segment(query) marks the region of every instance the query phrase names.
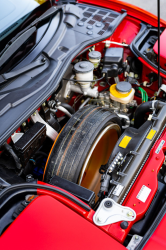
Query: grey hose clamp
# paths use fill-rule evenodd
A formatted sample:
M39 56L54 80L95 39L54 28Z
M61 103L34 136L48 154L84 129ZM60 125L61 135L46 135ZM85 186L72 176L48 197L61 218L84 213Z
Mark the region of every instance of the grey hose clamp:
M156 104L157 100L153 100L152 103L152 108L149 108L153 111L153 115L154 114L156 110L155 106L155 102Z

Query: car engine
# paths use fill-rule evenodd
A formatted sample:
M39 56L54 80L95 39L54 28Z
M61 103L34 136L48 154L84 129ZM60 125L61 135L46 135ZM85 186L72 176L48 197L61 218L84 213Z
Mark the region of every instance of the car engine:
M40 105L31 112L17 127L13 127L12 133L0 144L0 187L2 191L7 186L23 183L33 183L40 182L61 188L71 193L88 205L95 211L93 221L98 226L103 227L105 231L118 241L127 246L134 234L143 237L155 219L165 201L166 165L165 157L166 141L166 88L165 65L161 69L163 76L158 83L158 77L155 69L157 64L156 37L156 28L148 25L127 15L125 11L120 12L83 4L76 4L72 10L75 14L71 13L71 4L67 4L63 22L67 25L69 34L63 39L59 36L58 52L55 59L50 51L46 50L40 55L41 68L37 68L40 74L46 70L49 64L53 69L73 47L73 40L77 40L76 32L81 33L82 39L86 38L87 44L84 48L80 47L79 53L75 54L69 62L66 70L56 83L56 88L44 99L40 101ZM23 100L18 97L18 103L12 99L10 103L5 101L6 89L0 89L0 114L1 118L18 105L22 105L30 96ZM102 36L111 30L110 25L115 32L102 40ZM7 226L4 221L0 229L0 235L4 232ZM10 71L7 73L1 72L5 80L9 77ZM98 37L97 41L88 40L87 36L93 38ZM165 33L165 30L161 28L161 40ZM42 88L43 93L48 85ZM35 78L31 77L29 70L27 77ZM141 40L142 29L144 34ZM150 63L150 68L145 61ZM107 211L112 206L111 212ZM5 118L7 123L9 118Z

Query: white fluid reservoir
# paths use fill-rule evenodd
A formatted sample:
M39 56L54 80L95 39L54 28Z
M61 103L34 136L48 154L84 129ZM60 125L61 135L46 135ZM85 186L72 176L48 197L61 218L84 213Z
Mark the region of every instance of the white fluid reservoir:
M101 53L98 51L91 51L90 53L89 51L88 57L89 55L89 60L92 64L93 62L94 68L97 68L100 62L101 58Z
M76 79L81 86L82 89L86 89L90 87L91 83L92 80L93 82L93 75L94 65L90 62L86 61L82 61L80 62L79 62L74 65L74 69L76 73ZM86 81L88 82L83 82Z

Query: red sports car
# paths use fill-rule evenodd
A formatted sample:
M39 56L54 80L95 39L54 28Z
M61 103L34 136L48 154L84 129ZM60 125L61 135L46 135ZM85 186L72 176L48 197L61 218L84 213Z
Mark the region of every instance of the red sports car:
M24 8L18 15L16 11L21 8L22 0L3 2L0 17L0 184L0 249L38 249L42 250L63 249L99 249L162 250L166 249L165 229L166 225L166 162L165 158L166 140L166 22L160 19L160 1L158 0L158 17L133 6L116 0L40 1L45 3Z

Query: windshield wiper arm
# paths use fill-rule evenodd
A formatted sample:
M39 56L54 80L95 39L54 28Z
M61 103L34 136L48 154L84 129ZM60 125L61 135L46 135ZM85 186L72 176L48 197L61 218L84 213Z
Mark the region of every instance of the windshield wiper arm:
M7 51L9 47L11 47L18 38L22 37L23 33L25 37L26 33L27 35L29 31L29 37L28 34L27 36L26 40L24 38L24 42L19 45L20 47L31 35L30 34L33 29L34 29L33 33L36 29L36 27L35 26L40 22L53 15L56 11L60 9L62 7L56 7L54 6L49 9L43 14L38 18L34 20L31 24L21 31L14 37L10 40L2 51L1 50L0 57L1 55L0 62L0 68L9 58L8 56L6 60L5 61L6 56L4 55L6 55L5 51ZM16 50L13 46L12 49L14 48L14 52L9 56L11 56ZM18 41L21 42L22 40L22 39ZM18 45L17 47L19 48Z
M5 51L0 59L0 67L16 52L19 48L20 47L25 43L36 30L36 26L30 28L30 29L26 31L20 36L8 47L6 51Z
M44 57L43 59L39 60L37 60L29 64L28 65L21 68L17 70L12 71L8 73L3 73L5 74L0 75L0 86L8 80L9 80L18 76L31 70L41 66L45 64L46 61Z

